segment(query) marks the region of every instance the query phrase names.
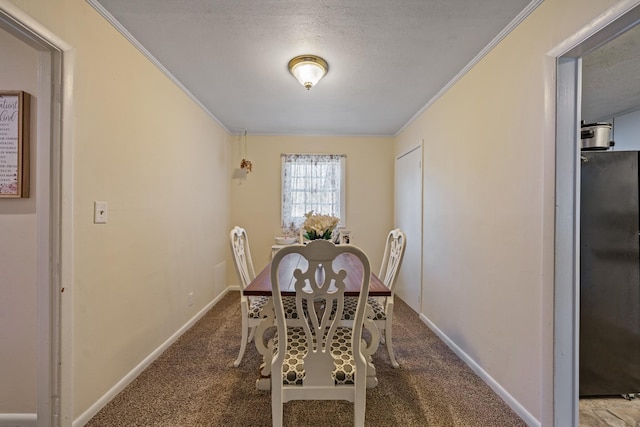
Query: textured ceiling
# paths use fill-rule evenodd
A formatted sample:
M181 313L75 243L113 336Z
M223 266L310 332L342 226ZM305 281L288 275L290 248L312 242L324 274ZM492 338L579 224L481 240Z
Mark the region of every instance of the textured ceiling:
M615 116L640 109L640 25L635 27L599 48L583 57L582 106L582 119L587 123L608 120Z
M97 9L159 62L229 131L270 134L394 135L402 128L518 18L538 4L538 0L313 0L162 0L87 0ZM329 62L330 72L317 86L307 91L288 73L287 62L299 54L317 54Z

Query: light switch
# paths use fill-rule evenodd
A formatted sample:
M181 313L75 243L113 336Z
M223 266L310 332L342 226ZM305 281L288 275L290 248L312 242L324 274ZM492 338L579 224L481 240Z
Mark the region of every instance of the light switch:
M107 224L107 202L101 201L94 201L94 224Z

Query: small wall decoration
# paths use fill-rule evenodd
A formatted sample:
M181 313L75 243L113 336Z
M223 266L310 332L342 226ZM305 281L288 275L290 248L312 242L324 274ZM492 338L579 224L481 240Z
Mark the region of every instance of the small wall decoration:
M252 171L252 162L248 160L243 158L240 165L241 169L244 169L248 173Z
M247 174L251 172L252 172L252 162L246 158L242 158L240 166L241 170L244 170ZM245 128L244 135L244 151L245 157L247 154L247 131Z
M29 149L30 94L21 91L0 91L0 198L24 198L29 197L29 166L30 162Z

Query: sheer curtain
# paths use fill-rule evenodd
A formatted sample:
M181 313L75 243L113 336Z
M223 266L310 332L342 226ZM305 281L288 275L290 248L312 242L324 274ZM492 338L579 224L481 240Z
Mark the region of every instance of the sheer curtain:
M317 213L336 216L340 218L340 226L344 225L344 169L346 155L322 154L282 154L282 226L299 228L304 221L306 212L313 211Z

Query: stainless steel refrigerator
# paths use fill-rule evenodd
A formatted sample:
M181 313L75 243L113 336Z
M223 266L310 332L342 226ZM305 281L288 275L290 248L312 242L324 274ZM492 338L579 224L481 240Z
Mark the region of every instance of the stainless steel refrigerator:
M580 335L579 360L579 395L584 396L601 396L640 393L640 224L638 152L583 151L581 166L580 241Z

